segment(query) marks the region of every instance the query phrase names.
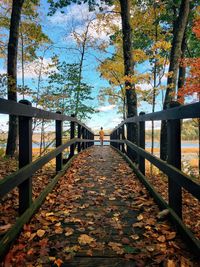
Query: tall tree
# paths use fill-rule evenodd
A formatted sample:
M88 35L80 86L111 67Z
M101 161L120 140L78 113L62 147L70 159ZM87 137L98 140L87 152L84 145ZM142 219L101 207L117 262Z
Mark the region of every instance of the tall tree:
M94 99L91 96L92 87L86 83L80 80L79 73L80 67L79 63L68 64L65 62L61 62L55 57L53 60L55 63L56 70L50 71L50 75L48 77L48 81L49 85L43 88L43 92L40 95L38 104L44 108L56 112L54 111L60 110L64 114L68 115L75 114L80 119L90 118L90 114L95 112L94 107L90 106L90 102ZM79 93L79 97L77 99L77 92Z
M184 36L185 31L187 24L190 7L190 0L182 0L180 6L179 10L179 14L177 18L174 22L173 33L173 38L170 56L170 61L168 73L167 84L167 88L164 101L163 108L164 110L168 108L169 103L174 99L176 91L177 83L177 75L179 67L179 61L181 57L181 48ZM162 121L161 130L161 137L160 139L161 143L160 158L164 160L168 159L167 158L167 136L166 121Z
M132 54L132 32L130 19L131 1L129 0L119 0L121 9L122 32L123 34L123 44L124 66L124 75L128 77L127 78L125 82L126 94L127 113L127 117L132 117L137 115L137 97L135 89L135 84L131 82L129 78L131 78L134 73L134 64ZM127 127L127 139L135 143L137 143L137 125L138 124L134 123L132 124L128 124ZM133 155L132 151L129 147L127 150L128 154L132 159L136 160L136 155Z
M24 0L13 0L12 5L12 9L10 25L10 29L8 47L7 63L8 91L8 100L17 101L17 54L18 50L19 28L22 8L24 3ZM13 156L16 148L17 126L17 117L13 115L9 115L9 128L7 144L6 151L6 155Z
M132 54L132 33L130 19L130 14L131 0L119 0L118 2L120 6L121 10L120 14L121 14L122 27L123 41L124 66L124 74L127 78L125 83L126 91L127 116L129 117L137 115L137 96L135 90L135 86L133 82L131 82L131 78L134 73L134 64ZM88 2L90 10L96 5L99 5L99 2L94 0L84 0L80 1L78 0L68 1L56 0L58 1L50 0L51 8L51 14L55 13L58 8L62 8L67 6L72 3L76 3L79 4L83 3ZM135 123L134 126L128 125L127 134L129 139L136 143L137 139L137 126ZM114 4L114 1L108 0L101 0L100 3Z

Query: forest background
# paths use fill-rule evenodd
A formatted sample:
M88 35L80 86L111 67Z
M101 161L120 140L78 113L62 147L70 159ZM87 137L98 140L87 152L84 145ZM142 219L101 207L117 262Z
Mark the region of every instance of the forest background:
M185 26L182 26L183 35L181 46L180 56L175 58L178 66L176 72L177 79L174 83L174 72L169 70L172 59L172 53L176 24L181 14L181 9L188 1L128 1L130 5L130 22L132 30L132 51L134 73L130 75L124 75L124 66L121 18L120 13L120 1L89 1L83 4L80 0L81 6L69 1L24 0L21 17L18 50L17 73L17 96L18 100L25 98L31 101L34 106L48 110L55 111L59 110L68 115L74 114L79 118L83 120L93 129L97 131L101 125L108 131L128 115L126 95L128 88L124 85L128 82L133 84L137 95L138 111L143 111L147 113L161 110L165 104L166 92L169 92L170 99L188 103L199 101L199 64L200 45L199 41L200 33L199 1L193 1L189 5ZM6 72L7 58L7 52L12 4L12 0L1 0L0 11L0 26L1 30L0 39L0 66L1 82L0 93L1 97L7 98L7 76ZM186 121L186 129L191 129L183 131L183 139L198 139L198 121ZM51 126L42 121L34 123L34 130L44 132L44 128L51 131ZM8 118L1 116L1 132L7 132L6 125ZM151 127L152 132L161 125L148 125L147 129ZM169 87L169 79L172 80Z

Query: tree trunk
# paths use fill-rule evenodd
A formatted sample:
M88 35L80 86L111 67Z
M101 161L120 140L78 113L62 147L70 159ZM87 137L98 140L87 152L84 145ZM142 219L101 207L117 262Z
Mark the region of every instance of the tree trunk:
M24 2L24 0L13 0L10 26L10 30L8 48L7 66L8 86L8 100L17 101L17 55L18 47L19 31L19 27L22 7ZM17 128L17 117L10 114L9 119L9 128L7 144L6 151L6 155L13 156L16 148Z
M178 86L178 92L179 92L180 89L184 86L186 74L186 68L182 63L181 61L179 65L179 69ZM185 31L182 43L181 50L181 60L183 60L185 56L186 48L187 50L186 37L186 31ZM177 99L179 102L180 97L178 93L177 93Z
M187 25L188 18L190 7L190 0L182 0L181 3L179 11L179 15L174 25L173 33L174 33L172 44L172 46L170 56L170 63L168 72L167 87L163 107L164 110L167 109L169 103L174 100L176 91L177 77L178 70L179 66L179 60L181 56L181 47L185 30ZM161 136L160 140L161 144L160 149L160 157L163 161L167 159L167 130L166 121L162 121L161 128Z
M130 22L130 0L119 0L121 9L122 30L123 36L123 44L124 66L124 75L130 77L134 74L134 64L132 54L132 32ZM137 98L135 90L135 85L131 82L128 80L125 82L126 92L127 117L132 117L137 115ZM131 124L133 123L127 125L127 139L135 143L137 143L137 125L136 123ZM135 156L129 148L127 151L129 156L133 159L136 160L136 154Z

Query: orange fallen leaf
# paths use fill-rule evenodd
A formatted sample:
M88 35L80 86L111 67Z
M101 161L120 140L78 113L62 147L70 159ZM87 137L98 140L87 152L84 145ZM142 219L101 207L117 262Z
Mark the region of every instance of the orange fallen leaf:
M156 239L160 242L165 242L166 240L165 236L163 235L160 236Z
M85 253L89 256L93 256L93 251L90 249Z
M57 234L62 234L63 233L63 229L60 227L56 227L55 232Z
M37 235L38 237L42 237L45 233L45 230L40 229L38 230L37 231Z
M62 265L63 261L60 259L58 259L54 261L54 265L55 264L59 267Z
M167 260L166 264L164 265L167 267L176 267L177 266L175 262L172 260ZM182 265L181 264L181 266L182 266Z
M27 255L31 255L34 254L34 249L32 248L28 250Z

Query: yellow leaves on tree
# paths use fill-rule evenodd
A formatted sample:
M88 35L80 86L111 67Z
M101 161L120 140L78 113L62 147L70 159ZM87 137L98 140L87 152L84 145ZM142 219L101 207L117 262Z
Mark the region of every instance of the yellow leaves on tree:
M169 51L171 48L171 43L163 40L161 41L162 40L158 41L155 43L154 44L152 48L153 51L160 49L159 50Z

